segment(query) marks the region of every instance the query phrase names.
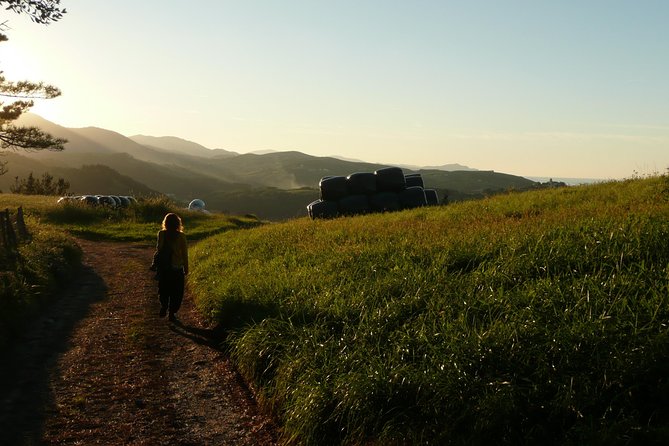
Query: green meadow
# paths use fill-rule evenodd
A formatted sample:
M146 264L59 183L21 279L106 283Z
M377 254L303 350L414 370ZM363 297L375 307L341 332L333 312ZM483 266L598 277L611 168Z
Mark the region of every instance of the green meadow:
M284 442L304 444L667 444L669 438L669 183L667 176L512 194L440 207L322 221L303 219L241 231L229 231L204 239L192 248L190 284L200 310L227 330L226 343L238 367L283 426Z
M509 194L476 201L395 213L312 221L306 218L266 225L254 218L186 212L165 200L146 200L134 208L121 210L55 205L55 198L0 194L0 209L23 206L31 238L3 256L0 277L0 347L13 339L30 318L47 310L55 291L71 282L82 258L74 237L153 244L164 213L176 210L183 217L188 238L192 241L189 285L200 311L225 331L224 345L267 409L281 422L284 444L469 444L667 444L669 433L669 176L583 186Z
M176 212L181 216L187 231L188 239L194 241L202 239L218 233L230 230L257 226L262 224L255 216L231 216L220 214L209 214L180 208L167 198L140 199L138 204L126 208L116 209L105 207L93 207L82 204L56 204L57 198L53 197L6 194L0 194L0 209L10 208L15 211L20 205L25 209L26 219L29 224L44 225L74 236L95 240L155 243L162 219L169 212Z

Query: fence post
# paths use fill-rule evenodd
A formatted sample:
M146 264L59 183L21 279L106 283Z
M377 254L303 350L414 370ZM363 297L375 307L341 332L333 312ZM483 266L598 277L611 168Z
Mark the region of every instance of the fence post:
M22 206L20 206L17 211L17 217L16 222L17 230L19 237L23 240L27 239L29 235L25 224L24 216Z
M5 219L6 214L4 212L0 212L0 225L1 239L4 250L7 251L9 250L8 240L7 233L7 229L6 231L7 225Z
M5 209L5 216L6 230L8 246L10 246L15 249L17 245L17 239L11 221L9 209Z

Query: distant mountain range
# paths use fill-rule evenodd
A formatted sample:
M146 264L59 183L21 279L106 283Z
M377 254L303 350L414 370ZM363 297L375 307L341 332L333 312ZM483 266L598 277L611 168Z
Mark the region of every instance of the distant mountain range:
M325 176L374 171L387 165L328 157L317 157L294 151L283 152L267 151L243 154L221 149L210 149L196 143L171 136L158 137L139 135L128 137L113 131L94 127L80 128L65 128L31 113L21 117L20 124L37 126L55 136L67 138L66 150L59 152L38 151L5 153L4 160L8 161L9 172L0 178L0 190L8 192L16 177L25 178L31 172L37 176L47 172L56 177L62 177L71 183L71 191L76 194L131 194L140 195L165 194L185 204L196 197L204 200L208 209L240 214L252 213L263 219L278 220L306 215L306 205L319 197L318 184L320 179ZM478 197L511 189L520 190L536 187L537 183L522 177L487 171L480 171L456 164L426 168L401 166L408 172L421 172L427 187L437 189L441 197L448 196L449 201Z

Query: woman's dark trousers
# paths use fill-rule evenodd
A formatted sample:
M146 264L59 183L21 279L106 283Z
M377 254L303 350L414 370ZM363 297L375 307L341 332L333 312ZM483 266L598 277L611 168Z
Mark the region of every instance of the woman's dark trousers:
M161 272L159 278L159 299L162 308L168 309L170 314L176 313L179 309L183 300L184 290L184 275L183 270L175 270L171 271Z

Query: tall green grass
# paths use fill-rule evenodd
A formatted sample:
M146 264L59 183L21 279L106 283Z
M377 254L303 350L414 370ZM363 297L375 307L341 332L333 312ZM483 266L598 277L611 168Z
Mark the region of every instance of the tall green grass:
M313 444L616 444L669 441L669 204L664 177L509 195L444 207L325 221L300 220L215 236L198 244L193 251L191 280L201 310L230 330L229 346L241 371L258 387L262 400L283 421L286 441Z

